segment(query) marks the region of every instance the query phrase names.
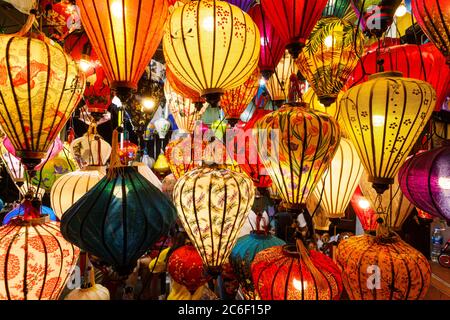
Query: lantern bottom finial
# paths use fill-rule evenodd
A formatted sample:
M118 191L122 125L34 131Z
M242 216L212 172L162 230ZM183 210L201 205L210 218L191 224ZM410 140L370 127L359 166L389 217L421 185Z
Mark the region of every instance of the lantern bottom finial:
M300 54L302 50L305 45L304 43L296 42L295 42L286 46L286 48L291 55L293 59L297 59Z
M212 90L208 90L203 92L202 95L211 106L213 108L218 108L221 97L223 93L222 91L218 91L213 89Z
M323 97L319 97L319 102L325 106L325 107L329 107L330 106L336 101L336 97L324 96Z
M261 74L263 78L267 81L269 81L270 77L273 75L274 71L275 70L261 70Z
M240 119L230 118L228 120L227 118L228 124L229 122L231 128L234 128L237 124L239 120Z

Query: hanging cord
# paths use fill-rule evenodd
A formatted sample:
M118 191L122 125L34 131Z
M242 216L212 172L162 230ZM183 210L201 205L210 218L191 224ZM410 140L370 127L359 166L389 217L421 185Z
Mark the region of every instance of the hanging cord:
M361 13L359 14L357 24L355 29L353 42L354 46L354 52L357 58L358 58L358 62L361 67L362 71L362 75L361 78L356 81L356 78L354 82L354 83L358 83L363 80L366 75L368 75L368 74L365 69L364 62L358 52L357 47L357 37L362 30L360 30L360 26L362 21L363 14L361 9ZM363 8L366 0L363 0L363 2L361 6L361 8Z
M114 179L118 174L120 169L123 167L120 158L118 150L119 144L119 133L117 129L116 128L113 132L112 139L112 150L110 158L110 166L107 174L107 178L110 180Z

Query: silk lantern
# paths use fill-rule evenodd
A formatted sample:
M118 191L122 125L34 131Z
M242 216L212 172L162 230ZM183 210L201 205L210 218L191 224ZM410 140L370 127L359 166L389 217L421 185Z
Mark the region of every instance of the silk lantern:
M448 26L450 18L450 0L411 0L413 14L421 28L427 36L445 56L447 60L447 64L450 64L450 34Z
M394 15L399 5L401 4L402 0L351 0L353 8L358 18L358 21L362 30L369 35L373 35L380 38L385 31L390 27L393 22Z
M328 218L340 218L345 217L345 211L358 185L364 170L356 150L351 141L342 137L336 153L333 158L330 165L320 179L313 193L317 199L321 199L320 204Z
M0 155L4 165L8 173L13 181L18 187L25 182L25 168L22 164L20 160L10 153L5 147L3 143L4 139L1 140L0 147Z
M0 237L1 241L0 250L0 298L4 300L57 300L62 292L71 273L77 262L79 250L63 238L60 232L60 225L56 222L49 222L44 218L37 218L26 222L21 217L0 228Z
M320 17L322 12L327 4L327 0L318 0L313 2L308 0L266 0L261 2L263 10L285 43L287 44L286 49L288 49L294 59L296 59L304 46L310 34Z
M338 264L342 270L342 279L350 300L416 300L425 298L431 279L431 273L430 266L426 258L418 251L396 236L385 238L378 236L363 235L351 237L339 243L336 254Z
M210 167L201 167L186 174L178 180L173 193L173 200L178 210L178 216L185 231L201 256L210 274L216 275L221 272L222 266L227 260L236 241L240 230L244 224L253 203L255 192L251 179L245 175L225 169L217 169Z
M84 88L85 81L84 76L80 73L76 64L62 49L62 48L45 37L41 40L37 38L16 37L3 34L0 38L0 125L7 136L11 141L18 155L28 170L34 170L36 165L41 161L61 130L63 129L81 98Z
M121 275L128 275L135 267L138 259L162 236L168 233L170 227L175 222L176 210L168 199L154 186L138 173L136 167L115 167L109 169L108 175L99 182L70 208L64 214L61 221L61 230L65 238L82 249L94 255L110 265ZM117 159L112 163L117 163Z
M259 66L262 75L267 82L274 72L285 51L285 44L269 20L264 13L261 4L257 4L248 11L248 13L258 27L261 36Z
M19 206L12 210L4 216L2 223L4 225L8 224L11 220L17 217L24 216L25 212L25 211L22 206L19 205ZM52 221L58 221L58 219L54 212L51 208L45 206L41 206L40 211L41 215L44 216L48 216L49 220Z
M342 96L342 93L339 94L336 101L331 104L332 105L326 106L320 102L318 97L313 88L309 88L305 93L302 98L305 103L309 104L310 108L316 111L326 113L335 118L336 120L340 121L340 100ZM341 132L345 128L341 125Z
M325 255L319 252L312 250L308 252L304 246L300 243L300 248L296 250L295 246L275 246L262 251L257 254L252 264L251 269L253 281L256 290L256 294L263 300L338 300L342 292L343 288L340 271L333 261Z
M312 194L308 199L306 204L308 212L310 212L310 213L312 217L312 222L314 229L315 230L324 231L328 232L331 224L331 222L326 215L325 211L321 205L321 204L314 194Z
M402 77L400 73L388 72L372 75L367 82L353 87L347 91L341 99L342 117L347 133L354 144L361 160L377 193L381 194L388 189L388 185L394 183L394 178L430 117L434 108L436 97L435 92L431 85L422 81Z
M89 132L90 130L85 135L72 141L70 145L70 151L73 157L81 168L88 166L105 166L109 158L112 150L111 145L107 142L99 135L95 132Z
M197 91L189 87L177 78L172 71L171 72L168 66L166 66L166 78L172 90L179 95L185 98L190 100L197 105L197 110L205 101L200 95Z
M299 70L308 82L318 96L320 102L326 106L328 106L335 102L339 93L343 88L363 52L363 46L364 38L362 34L358 32L354 24L346 20L334 17L327 17L319 20L312 32L302 52L296 62Z
M160 180L159 179L148 166L141 162L132 162L133 166L137 167L138 172L148 181L154 186L157 187L161 192L162 188L162 184Z
M322 13L322 17L335 16L333 17L343 18L345 15L350 6L351 0L328 0L328 1Z
M359 186L358 186L354 194L351 199L351 204L354 211L363 228L367 232L375 232L377 229L377 215L376 211L372 208L371 204L367 198L363 194Z
M450 221L450 146L445 146L414 155L413 157L407 160L401 168L398 176L400 186L406 197L418 208L430 214Z
M163 39L164 56L170 69L178 79L204 96L210 104L216 105L224 91L241 86L248 78L257 66L260 52L260 36L258 28L251 18L239 8L224 1L215 1L204 0L189 2L181 7L176 8L169 18Z
M117 89L122 101L130 89L137 89L137 85L156 50L163 35L163 27L168 15L168 4L167 0L134 1L130 0L103 0L99 1L89 0L78 0L77 4L80 9L81 20L91 43L100 60L112 89Z

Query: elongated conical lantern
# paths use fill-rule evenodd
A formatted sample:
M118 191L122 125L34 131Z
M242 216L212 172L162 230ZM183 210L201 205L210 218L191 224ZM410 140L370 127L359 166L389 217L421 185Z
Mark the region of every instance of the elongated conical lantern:
M189 172L179 179L174 189L173 199L178 211L178 216L191 241L201 256L204 263L212 274L220 272L222 266L227 260L238 238L239 232L243 226L253 204L255 193L252 181L246 175L224 169L216 169L208 167L203 167Z
M77 4L80 10L81 19L86 32L93 47L98 55L112 88L127 88L136 89L139 80L147 67L159 44L163 35L164 27L168 14L168 0L148 0L144 1L126 0L78 0Z
M297 74L298 70L297 65L286 50L277 66L274 73L266 82L266 86L272 100L276 105L280 105L287 102L289 94L289 79L292 74Z
M351 141L342 137L336 153L333 158L329 167L321 177L314 191L315 199L321 199L320 204L328 218L341 218L345 216L345 211L357 187L364 170L356 150Z
M64 52L60 46L46 38L42 40L36 38L18 37L6 35L0 35L0 125L16 150L17 155L28 169L33 170L37 164L41 161L61 130L63 129L81 98L85 83L84 76L79 71L76 63Z
M400 73L387 72L372 75L369 81L349 89L341 99L341 107L342 117L347 133L357 149L360 158L369 176L369 181L373 183L374 187L380 195L388 189L388 185L394 183L394 178L429 119L433 111L436 99L435 91L429 83L418 80L402 77Z
M178 79L207 98L208 102L215 104L219 101L220 96L223 92L237 87L245 82L257 66L260 52L260 34L258 28L249 15L237 7L223 1L202 0L188 2L184 6L176 8L171 15L166 26L163 41L164 56L170 69Z

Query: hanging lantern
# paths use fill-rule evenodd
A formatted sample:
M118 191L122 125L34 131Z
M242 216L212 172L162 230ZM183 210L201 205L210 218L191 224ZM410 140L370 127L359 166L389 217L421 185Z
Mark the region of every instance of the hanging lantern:
M0 118L0 124L27 169L34 170L35 166L43 159L59 133L64 127L81 98L84 87L84 77L79 71L76 64L57 44L51 43L49 39L39 40L35 38L18 37L3 35L0 38L0 66Z
M397 177L395 177L393 184L389 185L389 189L381 196L381 205L386 215L383 219L385 223L385 225L397 231L400 230L403 224L410 215L414 209L414 205L405 197L399 186ZM365 171L359 184L360 185L362 193L369 202L372 209L376 210L380 203L376 192L372 187L368 180L368 176Z
M131 89L137 89L137 85L156 50L163 35L163 27L168 15L168 5L167 0L134 1L128 0L95 0L80 0L76 2L80 9L81 20L91 43L100 60L112 89L120 89L118 95L123 95ZM122 96L121 100L125 101Z
M194 129L195 124L201 117L206 110L207 106L200 102L196 103L191 100L180 95L175 92L170 85L167 80L164 87L165 95L169 109L174 118L177 125L179 129L182 133L192 133Z
M141 158L141 162L145 164L145 165L151 169L154 165L155 163L155 159L154 159L148 155L146 150L144 150L144 154Z
M70 146L70 151L73 157L81 168L94 165L101 166L105 166L111 154L112 149L109 143L102 139L101 136L95 133L93 134L88 131L85 135L77 139L73 140Z
M331 224L331 221L329 220L323 207L314 194L311 194L311 195L308 199L306 204L308 212L311 213L314 230L324 231L328 232Z
M430 43L418 46L410 44L396 45L384 48L370 50L363 56L354 70L348 79L347 86L350 87L368 81L370 75L377 73L379 69L379 61L383 61L383 69L386 71L397 71L402 72L404 77L425 81L431 84L436 91L437 100L436 101L436 110L439 109L447 96L450 83L450 69L446 64L445 59L436 47ZM439 73L435 72L436 68L441 71Z
M238 277L245 300L256 300L251 274L251 265L257 253L265 249L276 246L281 246L286 243L282 240L269 234L255 232L239 238L230 255L230 261L234 271Z
M154 124L156 132L157 132L160 139L165 139L165 137L169 131L171 126L171 123L166 119L162 117L161 119L156 120Z
M400 186L405 195L416 207L430 214L450 221L450 146L445 146L417 154L407 160L401 168L398 176Z
M224 0L227 2L233 5L237 6L241 9L246 12L250 11L249 10L255 2L255 0Z
M351 199L351 204L353 209L365 232L372 232L376 231L378 225L377 220L378 217L376 211L372 208L371 204L367 198L362 194L360 187L357 187L355 192Z
M443 54L447 60L447 64L450 64L450 34L448 26L450 18L450 0L412 0L411 3L414 16L422 29L427 36Z
M377 193L381 194L388 189L388 185L394 183L394 178L429 119L434 108L436 97L435 92L431 85L425 82L402 77L401 73L388 72L372 75L369 81L349 89L341 99L342 117L348 134L355 146L362 162Z
M164 176L170 173L171 170L167 159L165 155L161 152L157 158L157 159L153 168L154 171L161 176Z
M351 300L416 300L425 298L431 279L431 273L430 266L426 258L418 251L396 236L386 238L367 235L349 237L339 244L336 253L338 265L342 268L342 278L347 292Z
M286 48L295 60L297 58L305 44L310 34L320 17L322 12L327 4L327 0L318 0L314 1L304 0L263 0L261 4L264 12L283 40L287 44Z
M350 4L351 0L328 0L327 5L326 4L324 11L323 9L322 16L324 17L335 16L333 17L343 18L345 15L350 6Z
M403 0L352 0L352 5L355 11L362 30L368 35L373 35L380 38L385 31L390 27L393 22L395 12Z
M162 188L162 183L149 167L144 164L145 163L137 162L132 162L133 166L137 167L139 173L148 181L154 186L158 188L161 192Z
M333 158L330 165L320 179L313 193L317 199L321 199L320 204L324 209L325 213L328 218L341 218L345 217L345 212L350 200L356 189L360 180L364 170L355 148L350 140L341 137L339 146L336 153Z
M0 228L0 236L1 240L0 255L0 299L5 300L57 300L62 292L77 261L80 251L61 236L59 223L53 222L47 222L45 218L37 218L26 222L21 217L13 220L8 224Z
M297 106L287 104L277 111L267 115L256 122L258 150L261 159L283 200L283 205L287 208L297 209L304 206L308 197L333 158L340 140L340 131L338 123L329 115L310 110L306 104L302 103Z
M338 95L337 100L328 106L326 106L320 102L318 97L316 93L314 92L313 88L309 88L302 97L304 102L308 104L311 109L328 114L340 122L340 100L342 96L342 92ZM341 131L345 128L341 125Z
M173 191L177 180L173 174L169 174L163 179L162 184L162 192L170 199L174 198L173 197Z
M42 11L46 11L47 11L45 15L46 24L49 28L51 32L53 32L52 36L60 41L64 40L70 33L76 30L81 28L81 20L79 15L79 11L78 7L74 5L73 1L66 0L56 3L51 0L44 0L39 2ZM50 4L50 10L46 10L48 4Z
M134 268L138 259L163 235L167 234L176 217L176 211L172 204L161 192L138 173L135 167L115 167L109 170L108 175L104 178L70 208L65 213L62 218L61 230L65 238L82 249L94 255L110 265L121 275L128 275Z
M425 212L424 211L417 208L416 207L417 211L417 216L421 219L425 220L426 221L433 221L433 216Z
M178 211L178 216L186 232L202 258L210 273L214 274L220 272L222 266L228 258L237 240L237 236L244 223L253 203L255 192L252 182L246 175L224 169L218 169L203 167L189 172L179 179L174 190L173 199Z
M252 276L256 294L263 300L338 300L343 289L340 271L333 261L325 255L316 251L312 250L308 252L299 240L298 249L294 245L286 246L277 246L269 248L258 253L254 259L251 268Z
M280 106L288 100L289 92L289 79L292 74L297 74L298 70L297 66L294 61L289 55L288 51L285 51L284 55L277 66L274 73L265 84L268 91L272 100L275 105Z
M6 169L14 183L19 187L25 182L25 169L20 160L18 159L7 150L4 145L5 138L0 141L0 155Z
M330 17L320 19L310 35L305 47L296 62L298 68L318 96L320 102L326 106L330 105L336 101L337 96L344 86L363 52L363 47L364 37L356 28L352 22L338 18Z
M170 69L178 79L198 92L214 105L219 101L221 93L242 85L248 78L257 66L260 50L260 36L258 28L251 18L244 12L237 7L222 1L208 1L190 1L182 7L177 7L171 15L167 24L163 41L164 56Z
M200 95L197 91L189 87L179 80L169 68L170 67L166 66L166 77L168 84L169 82L170 87L174 92L183 97L190 100L194 103L198 105L200 102L202 106L205 101Z
M185 245L173 251L169 258L167 268L169 274L174 281L186 287L192 295L197 289L206 284L209 278L204 269L202 259L193 245Z
M139 151L139 146L135 144L128 140L125 140L118 145L118 149L117 151L120 158L120 160L123 165L127 165L130 161L134 161L136 159L138 151Z
M64 213L75 203L91 189L106 175L106 171L104 167L97 167L93 166L91 167L86 167L80 170L68 173L59 178L53 185L51 189L50 196L51 206L55 212L56 216L60 219Z
M258 91L260 75L259 68L256 68L254 72L250 76L245 83L238 87L230 90L225 91L220 101L220 106L224 112L226 118L229 124L233 127L237 124L242 113L247 107L253 99Z
M268 80L274 72L285 51L285 43L282 41L277 32L264 13L260 4L257 4L248 11L248 13L258 27L261 37L259 65L260 70L263 77Z
M23 207L19 205L18 207L12 210L8 213L7 213L3 219L2 224L2 225L6 225L7 224L13 219L19 217L24 216L25 212L25 211ZM45 206L41 206L40 211L41 216L48 216L49 221L57 221L57 217L54 212L51 208Z

